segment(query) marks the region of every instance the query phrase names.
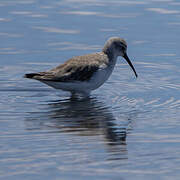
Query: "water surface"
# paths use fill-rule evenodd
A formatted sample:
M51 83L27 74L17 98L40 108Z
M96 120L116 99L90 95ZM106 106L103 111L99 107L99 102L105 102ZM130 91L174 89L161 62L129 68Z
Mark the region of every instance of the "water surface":
M115 179L179 179L180 163L180 98L179 94L180 86L179 80L180 74L180 55L179 46L180 38L179 34L180 22L180 2L173 0L144 0L127 1L115 0L111 1L101 0L60 0L43 1L25 0L0 0L0 90L0 175L1 179L68 179L100 179L104 180ZM93 93L89 99L71 99L67 93L55 90L39 82L22 78L24 73L42 71L53 67L73 56L100 51L105 41L112 36L119 36L125 38L128 43L128 53L138 73L139 77L135 79L134 74L123 59L119 58L116 68L107 83Z

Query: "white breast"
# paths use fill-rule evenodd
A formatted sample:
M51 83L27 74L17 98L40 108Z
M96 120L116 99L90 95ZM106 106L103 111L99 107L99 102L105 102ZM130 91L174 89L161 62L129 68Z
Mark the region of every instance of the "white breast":
M89 82L90 83L90 87L88 87L92 90L96 89L106 82L107 80L110 76L111 75L115 65L116 61L114 61L114 62L107 66L102 66L93 76Z

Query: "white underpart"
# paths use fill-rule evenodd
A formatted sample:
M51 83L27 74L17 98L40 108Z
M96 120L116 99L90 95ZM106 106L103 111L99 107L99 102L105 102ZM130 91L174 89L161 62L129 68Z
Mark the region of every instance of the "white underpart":
M65 82L61 82L45 81L41 81L44 83L48 85L57 89L60 89L64 91L77 92L75 93L89 94L91 91L96 89L106 82L106 81L110 76L113 70L116 63L116 59L114 59L108 66L104 64L104 65L101 66L97 72L95 72L91 79L88 81L83 81Z

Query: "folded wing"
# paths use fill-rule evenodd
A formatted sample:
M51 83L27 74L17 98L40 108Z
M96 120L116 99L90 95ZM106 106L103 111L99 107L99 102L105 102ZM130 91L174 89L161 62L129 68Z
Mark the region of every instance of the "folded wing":
M63 82L82 81L86 81L90 80L93 75L101 66L101 65L105 65L107 63L106 59L106 57L104 61L100 60L103 58L102 55L98 54L87 55L75 57L69 60L63 64L58 66L57 67L45 72L33 73L27 74L26 73L24 77L38 80L43 81L48 81Z

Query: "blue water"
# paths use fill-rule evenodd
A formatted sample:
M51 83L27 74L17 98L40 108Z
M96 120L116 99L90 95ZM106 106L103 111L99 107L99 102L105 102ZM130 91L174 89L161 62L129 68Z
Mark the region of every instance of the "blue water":
M180 173L180 90L180 67L180 2L176 0L137 0L131 1L115 0L111 1L103 0L53 0L49 1L39 0L0 0L0 7L0 133L0 179L13 180L27 179L28 180L61 179L65 180L74 179L82 180L87 179L107 180L123 179L154 180L179 179ZM112 36L118 36L126 39L128 46L128 54L139 76L136 80L132 71L123 59L120 57L111 78L100 88L93 92L89 99L72 100L67 93L55 90L39 82L22 78L25 73L43 71L62 63L73 56L96 52L101 50L106 40Z

